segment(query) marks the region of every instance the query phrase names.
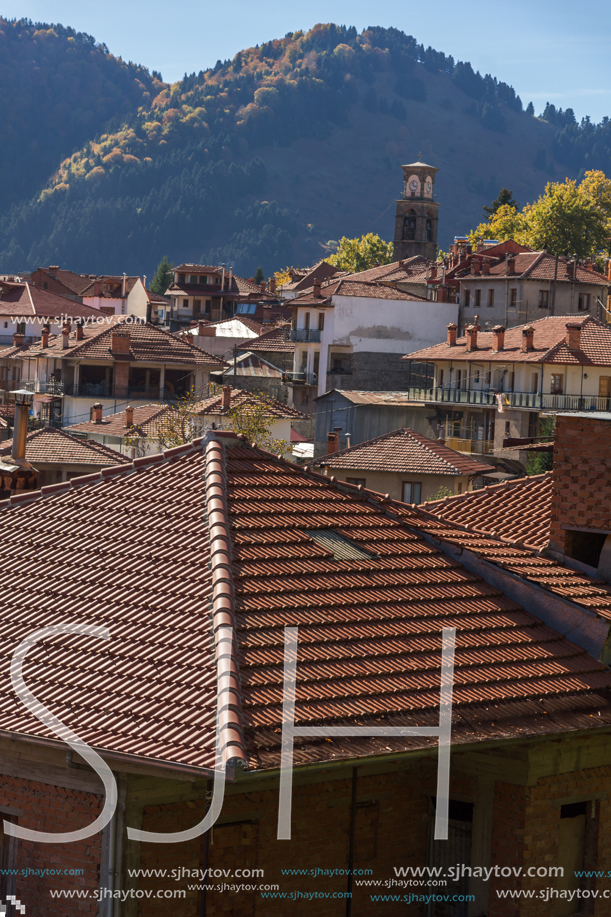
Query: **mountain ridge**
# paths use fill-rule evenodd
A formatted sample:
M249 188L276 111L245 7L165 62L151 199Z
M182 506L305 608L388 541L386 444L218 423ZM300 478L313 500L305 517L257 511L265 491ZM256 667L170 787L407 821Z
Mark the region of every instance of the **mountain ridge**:
M362 32L328 23L241 51L233 59L169 85L148 74L151 89L143 104L116 118L62 162L39 193L14 205L0 220L0 266L9 271L54 261L78 270L150 272L164 252L175 260L225 261L247 275L261 262L268 273L285 264L318 260L327 239L359 234L373 228L388 239L392 233L392 204L401 187L399 165L421 152L440 168L436 190L441 203L440 242L446 247L453 232L463 232L481 220L481 206L507 184L523 203L541 193L546 180L575 176L585 168L611 168L611 127L605 118L601 125L577 124L570 109L563 113L548 105L545 119L529 115L511 86L475 72L471 65L425 47L398 30L373 27Z

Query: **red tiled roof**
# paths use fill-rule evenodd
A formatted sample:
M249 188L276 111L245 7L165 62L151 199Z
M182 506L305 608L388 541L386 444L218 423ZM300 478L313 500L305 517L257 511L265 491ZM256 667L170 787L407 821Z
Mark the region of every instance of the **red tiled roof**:
M441 500L428 502L425 509L446 520L465 526L472 531L490 534L540 550L548 544L549 540L551 514L552 472L541 474L493 485Z
M289 323L276 325L277 326L262 334L257 339L249 339L243 342L241 346L250 351L295 353L295 343L290 341L290 333L291 327Z
M68 349L63 348L63 334L50 337L48 347L44 350L40 343L30 346L29 353L33 356L57 356L82 359L107 361L116 359L110 349L112 331L120 324L126 326L120 330L128 331L130 335L130 354L121 354L119 358L133 362L142 361L146 362L200 364L216 367L227 367L226 362L217 356L212 355L155 325L140 320L133 316L115 315L105 316L102 324L84 326L84 340L76 340L76 331L70 332Z
M218 676L214 661L213 632L235 619L238 652L224 651L232 696L222 723L226 756L242 757L241 726L250 767L278 766L281 727L284 627L299 626L296 724L437 725L439 713L441 628L457 627L452 745L607 727L611 722L611 676L605 667L428 541L435 526L464 539L465 534L429 514L339 485L248 445L226 433L159 455L7 501L0 508L2 522L0 599L3 610L2 655L7 662L18 643L40 625L75 620L109 627L111 642L72 636L49 637L32 649L24 666L25 679L36 697L91 745L112 755L129 755L181 766L212 767L215 699ZM401 739L297 739L295 764L434 746L434 738L408 737ZM0 684L0 729L5 733L50 739L50 732L21 707L13 692L5 663ZM559 568L526 551L509 554L503 542L479 538L500 565L539 564L539 581L545 585L545 572ZM310 536L316 528L338 533L369 556L340 560ZM580 585L572 602L585 602ZM602 606L604 589L599 588L594 600Z
M74 437L63 431L56 428L46 427L28 434L26 441L25 459L35 465L50 463L88 465L108 467L127 463L129 460L118 452L101 444ZM12 447L12 440L7 440L0 443L0 456L10 456Z
M282 291L301 291L311 287L314 282L323 282L331 277L335 277L339 274L345 274L345 273L325 260L321 260L311 268L305 271L300 272L294 281L283 285Z
M576 364L598 366L611 366L611 327L590 316L582 318L577 316L550 316L533 322L507 329L505 334L503 351L493 352L493 333L479 331L477 337L477 349L471 352L466 351L467 336L458 338L455 347L442 343L403 356L402 360L429 361L441 360L448 361L476 361L533 363ZM578 323L581 328L580 350L569 350L566 341L567 329L565 325ZM534 328L533 351L522 352L522 329L527 327Z
M98 423L90 421L68 426L67 431L89 432L108 436L123 437L132 436L135 430L139 430L145 435L153 433L156 428L156 422L171 408L167 405L155 404L146 404L133 406L133 426L130 428L125 426L125 411L107 415Z
M408 428L402 428L344 450L321 457L310 463L314 466L327 466L331 468L358 469L387 472L450 475L475 475L494 470L494 467L471 459L447 447L443 443L428 438Z
M239 407L247 407L260 401L255 393L241 389L232 389L229 407L223 409L223 395L213 396L197 403L194 407L194 413L200 416L215 415L225 415ZM266 403L266 414L273 419L291 418L296 419L305 419L305 415L294 408L270 398Z
M31 283L12 284L10 289L0 295L0 315L6 316L33 317L38 317L42 319L65 318L87 318L94 319L98 317L103 317L104 313L93 307L77 302L70 298L38 287ZM26 327L30 332L34 329L34 334L39 337L41 326L37 323Z
M122 293L123 279L123 275L100 275L92 279L87 287L79 294L83 297L92 297L98 295L103 298L120 298ZM126 293L129 293L140 279L138 275L133 276L126 276L125 281L126 289ZM95 294L96 282L100 284L100 290L99 294Z
M374 267L360 272L354 273L349 275L348 279L356 281L413 281L414 275L420 275L430 265L434 263L419 254L406 259Z
M557 283L578 283L595 284L601 286L611 286L610 282L601 274L577 264L574 278L570 266L569 259L560 255L556 266L556 257L544 251L538 252L531 252L519 253L515 255L515 268L513 274L507 275L507 262L504 256L495 263L491 264L489 274L474 275L470 273L470 268L466 271L458 271L456 275L462 279L484 279L488 277L505 280L508 275L510 280L536 280L553 281L555 277ZM486 253L482 252L474 255L481 258L485 257ZM469 258L470 264L474 256Z
M86 275L78 274L70 270L62 269L51 271L48 268L40 267L38 271L61 283L67 289L76 295L81 295L82 291L90 284L90 276Z
M414 293L404 292L384 283L376 282L368 282L342 278L322 285L319 296L314 295L313 288L290 301L292 306L322 306L332 304L332 296L343 296L405 301L428 301L426 298Z

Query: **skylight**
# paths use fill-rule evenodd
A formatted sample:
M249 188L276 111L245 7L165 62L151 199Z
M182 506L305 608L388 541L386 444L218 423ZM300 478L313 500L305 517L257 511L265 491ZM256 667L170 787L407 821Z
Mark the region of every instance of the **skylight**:
M306 534L319 546L333 554L334 558L338 560L353 560L372 559L378 556L367 551L356 543L335 531L331 529L318 529L316 530L306 530Z

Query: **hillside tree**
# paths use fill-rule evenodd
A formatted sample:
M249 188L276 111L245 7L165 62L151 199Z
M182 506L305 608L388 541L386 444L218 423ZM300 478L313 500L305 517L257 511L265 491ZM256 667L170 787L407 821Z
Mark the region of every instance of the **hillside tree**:
M329 263L343 270L355 273L370 269L378 264L382 265L391 263L393 258L393 243L382 240L379 235L368 233L359 238L352 238L342 237L339 241L339 246L336 253L326 259Z
M168 260L167 256L164 255L163 259L159 264L150 286L151 291L163 296L173 280L173 263Z

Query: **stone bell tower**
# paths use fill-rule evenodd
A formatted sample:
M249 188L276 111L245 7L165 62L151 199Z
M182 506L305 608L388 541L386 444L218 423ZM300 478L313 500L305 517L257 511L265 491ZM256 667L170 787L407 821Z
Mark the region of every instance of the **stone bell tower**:
M440 205L433 198L435 176L438 169L420 161L413 163L402 166L404 174L404 195L397 201L393 252L395 261L403 260L416 255L420 255L435 261L437 253L438 210Z

